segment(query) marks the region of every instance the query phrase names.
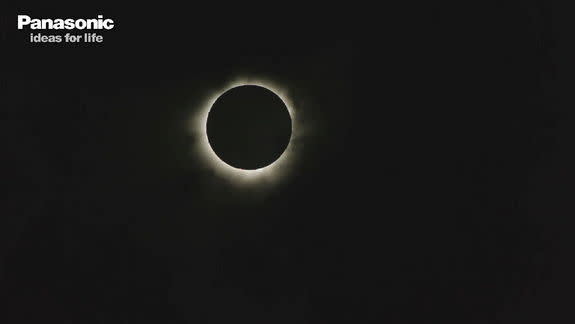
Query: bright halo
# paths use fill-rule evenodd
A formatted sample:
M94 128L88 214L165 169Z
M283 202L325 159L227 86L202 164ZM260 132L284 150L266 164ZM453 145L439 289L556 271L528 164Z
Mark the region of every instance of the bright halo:
M294 151L295 147L294 139L300 134L298 127L299 123L295 112L293 102L290 98L287 91L276 84L272 82L259 79L255 80L246 78L242 78L228 84L223 88L213 92L208 97L200 106L191 120L190 128L196 138L195 150L202 162L206 167L211 169L220 177L229 179L234 183L242 184L257 183L270 183L275 182L285 176L291 168L296 156ZM251 85L263 87L275 93L283 101L287 108L292 122L292 128L290 140L286 148L280 157L275 161L269 165L259 169L250 170L240 169L227 164L216 155L208 141L207 128L207 121L208 115L215 101L224 93L233 88L247 85Z

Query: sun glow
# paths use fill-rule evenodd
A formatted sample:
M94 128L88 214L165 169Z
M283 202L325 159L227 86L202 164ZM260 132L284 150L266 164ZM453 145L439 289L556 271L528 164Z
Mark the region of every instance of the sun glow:
M249 184L274 183L287 175L297 157L295 144L294 141L301 133L298 128L299 124L292 100L286 90L273 82L260 79L240 78L211 93L195 112L193 117L190 122L190 129L196 139L194 150L196 154L207 168L212 169L216 175L230 180L231 182L239 184ZM289 144L279 158L271 164L260 169L250 170L241 169L231 166L220 159L213 150L209 143L206 128L208 115L214 103L222 94L231 89L236 87L250 85L263 87L275 93L283 101L287 108L292 122L292 130Z

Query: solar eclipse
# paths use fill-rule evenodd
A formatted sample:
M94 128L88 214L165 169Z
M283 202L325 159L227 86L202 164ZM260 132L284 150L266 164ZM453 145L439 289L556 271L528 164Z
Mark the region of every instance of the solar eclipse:
M247 170L254 170L266 167L276 161L285 150L289 143L291 135L291 118L284 102L273 92L263 87L252 85L244 85L230 89L219 96L212 106L207 119L207 133L209 144L216 155L227 164L235 168Z
M191 129L194 133L197 141L196 150L207 168L211 169L214 173L235 183L251 183L274 182L287 173L295 157L293 140L299 131L292 102L284 89L270 82L247 80L241 80L233 83L221 90L213 92L194 117Z

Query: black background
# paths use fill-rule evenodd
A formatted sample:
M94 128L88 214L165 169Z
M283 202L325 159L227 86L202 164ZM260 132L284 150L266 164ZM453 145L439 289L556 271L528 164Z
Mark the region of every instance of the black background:
M95 10L20 9L2 16L1 182L0 259L0 323L202 323L559 323L572 321L571 199L573 133L570 120L568 18L563 8L532 1L519 4L434 5L375 9L349 5L317 7L293 3L277 3L250 7L245 4L190 5L185 8L161 7ZM197 161L187 122L200 102L231 79L244 75L268 78L290 90L306 131L298 141L298 159L288 177L265 191L236 188ZM91 18L100 13L115 20L116 28L104 32L104 44L30 44L28 31L16 31L16 14L47 18Z

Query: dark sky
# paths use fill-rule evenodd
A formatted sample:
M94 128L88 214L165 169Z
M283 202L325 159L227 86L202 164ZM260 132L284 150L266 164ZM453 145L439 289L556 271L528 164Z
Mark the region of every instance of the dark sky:
M0 108L1 153L0 240L0 323L435 323L571 323L573 239L570 234L573 146L569 77L573 71L564 9L534 1L516 5L441 6L373 10L348 6L312 7L294 3L270 3L264 8L244 5L191 5L185 9L164 7L63 10L20 9L2 14L2 92ZM272 80L288 90L301 117L296 160L287 177L262 191L232 186L199 161L187 123L208 96L235 78L246 76ZM47 18L91 18L100 13L115 20L116 28L103 32L104 44L29 44L29 31L16 31L16 14Z

